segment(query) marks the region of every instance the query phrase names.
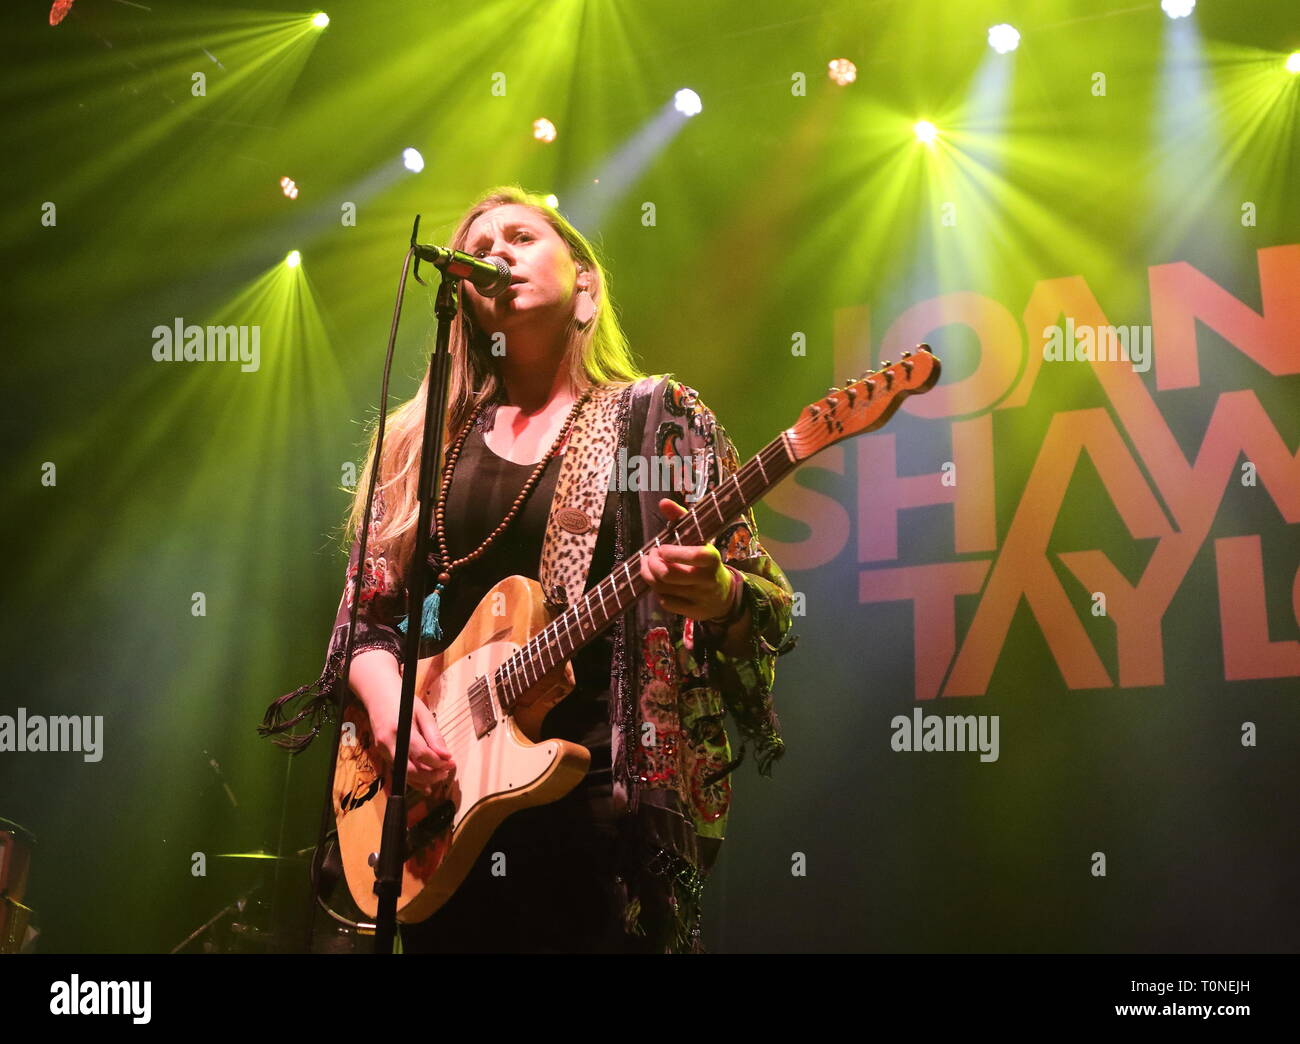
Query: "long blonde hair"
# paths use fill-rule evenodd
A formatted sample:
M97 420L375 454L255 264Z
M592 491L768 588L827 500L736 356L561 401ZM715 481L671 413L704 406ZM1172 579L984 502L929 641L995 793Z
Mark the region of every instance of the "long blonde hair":
M583 328L571 315L565 331L565 346L560 365L575 395L592 385L623 386L646 376L636 367L610 295L610 280L591 243L542 196L511 184L490 189L476 200L457 225L450 247L463 251L471 224L483 213L500 205L523 205L539 213L568 245L572 258L590 272L589 291L595 304L595 318ZM428 369L415 396L388 414L376 501L383 500L383 511L372 541L383 548L390 572L399 578L413 551L418 511L417 494L419 457L428 388ZM479 403L498 398L503 392L489 338L476 324L464 295L450 334L451 361L444 452ZM350 547L363 522L378 429L377 419L369 438L365 464L345 523L344 544Z

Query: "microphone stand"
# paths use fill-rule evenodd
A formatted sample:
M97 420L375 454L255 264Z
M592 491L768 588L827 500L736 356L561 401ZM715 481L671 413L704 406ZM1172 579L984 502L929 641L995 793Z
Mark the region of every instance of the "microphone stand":
M405 853L407 810L407 763L413 715L423 605L427 588L431 519L436 495L435 484L441 459L450 367L449 344L451 325L458 312L459 279L443 270L435 304L437 329L434 352L430 355L428 384L417 493L419 505L415 545L412 560L406 572L408 623L404 649L402 683L391 775L391 792L386 809L374 888L378 901L375 936L375 953L391 955L396 934L396 907L400 892ZM415 250L419 221L417 216L410 246ZM414 277L419 281L419 257L417 252Z

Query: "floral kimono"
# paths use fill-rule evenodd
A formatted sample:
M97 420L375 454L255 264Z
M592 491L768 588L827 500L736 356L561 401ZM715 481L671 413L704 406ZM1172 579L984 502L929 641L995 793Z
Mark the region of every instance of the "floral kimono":
M714 541L724 561L740 570L752 623L750 646L742 657L729 657L712 644L707 630L685 617L665 611L652 591L615 622L610 694L612 775L615 805L633 818L641 871L620 879L626 894L623 925L630 934L649 935L664 952L701 952L699 903L704 882L716 861L725 832L731 797L730 772L740 764L751 741L760 773L768 776L784 748L772 695L776 658L794 646L791 629L792 589L783 572L761 545L749 510L725 527ZM677 480L677 490L638 489L639 482L610 482L618 497L614 557L616 566L643 546L664 525L657 502L666 495L687 506L741 466L733 442L694 390L667 375L646 377L624 389L617 407L619 453L653 462L675 457L688 466L665 470ZM273 702L259 731L277 734L310 717L316 727L309 736L275 742L299 750L315 736L326 708L339 705L358 548L355 542L325 666L319 679ZM353 653L383 647L402 660L403 636L395 626L405 616L405 594L373 537L378 523L372 519ZM734 757L724 719L729 714L744 738L738 756ZM282 717L286 705L302 697L312 697L292 719ZM587 587L604 578L588 576Z

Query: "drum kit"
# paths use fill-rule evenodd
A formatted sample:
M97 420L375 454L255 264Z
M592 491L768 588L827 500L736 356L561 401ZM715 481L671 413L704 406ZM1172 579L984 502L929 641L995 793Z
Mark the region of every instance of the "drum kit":
M32 910L23 903L27 886L35 836L18 824L0 817L0 954L14 954L31 951L38 933L32 923Z
M373 953L373 926L352 903L346 887L340 887L342 872L335 839L331 833L311 890L315 905L307 918L300 875L315 868L314 846L281 856L262 850L215 854L216 859L246 862L269 872L259 875L261 880L231 900L172 948L170 953L268 953L272 952ZM31 908L24 903L36 840L32 832L0 816L0 954L34 953L38 934ZM291 916L297 903L302 903L301 916Z
M346 954L373 952L374 925L352 903L346 887L340 887L342 871L335 836L330 832L319 868L313 859L314 846L281 856L262 850L215 854L216 859L247 861L266 869L262 882L241 893L172 948L171 953L256 953L301 952ZM315 874L310 891L314 904L309 917L293 917L292 904L301 900L300 875L305 870ZM334 909L332 902L343 906L342 911Z

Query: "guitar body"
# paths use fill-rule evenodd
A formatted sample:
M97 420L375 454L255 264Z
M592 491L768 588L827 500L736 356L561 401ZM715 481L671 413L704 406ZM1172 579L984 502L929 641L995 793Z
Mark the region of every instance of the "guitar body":
M537 742L545 715L571 691L575 680L569 663L542 678L518 700L512 712L505 712L492 681L497 666L545 626L549 618L538 582L513 575L490 589L453 643L440 654L418 661L415 695L432 711L457 769L452 779L426 792L408 787L408 842L397 916L404 924L426 920L447 901L467 875L500 822L518 809L556 801L574 788L588 772L591 754L585 747L555 738ZM344 735L339 747L332 793L343 867L353 901L370 917L377 916L373 859L377 860L391 784L381 759L376 758L368 717L361 702L351 697L344 713Z

